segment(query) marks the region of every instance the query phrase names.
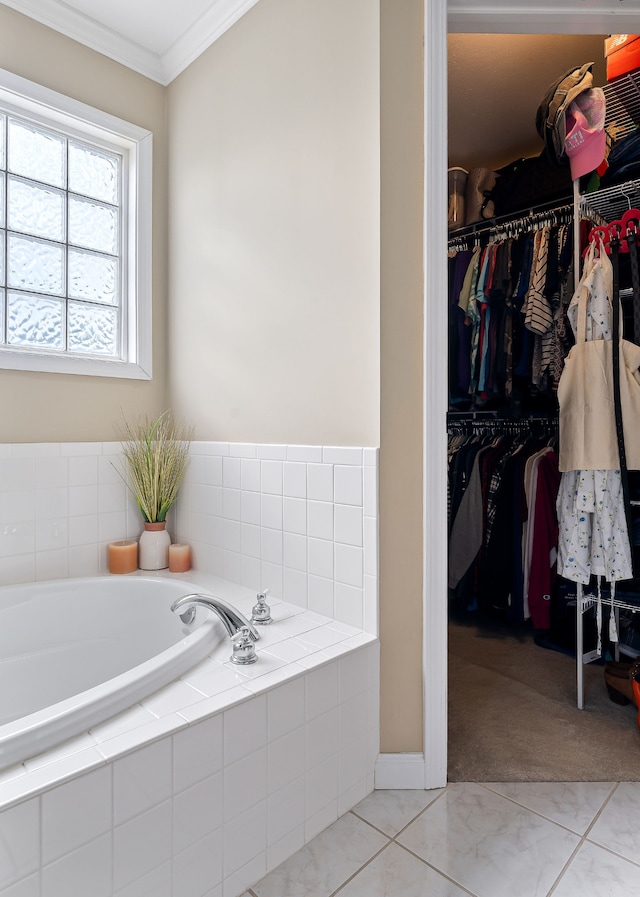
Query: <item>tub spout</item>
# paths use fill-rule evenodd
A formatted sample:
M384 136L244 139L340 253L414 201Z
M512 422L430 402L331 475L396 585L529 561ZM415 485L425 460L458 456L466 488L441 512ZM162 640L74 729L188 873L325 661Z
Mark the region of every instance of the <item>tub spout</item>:
M223 624L228 634L234 643L234 650L231 660L236 663L245 664L254 662L258 659L252 643L260 639L259 634L251 622L246 619L242 613L222 599L212 595L195 593L183 596L172 603L171 611L179 614L184 623L190 624L194 619L197 605L203 606L217 615Z

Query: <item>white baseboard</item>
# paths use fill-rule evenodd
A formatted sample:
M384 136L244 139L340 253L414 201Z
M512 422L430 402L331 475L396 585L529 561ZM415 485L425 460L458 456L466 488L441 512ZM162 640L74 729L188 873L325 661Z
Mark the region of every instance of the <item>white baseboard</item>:
M378 756L375 766L375 788L379 790L390 789L408 790L425 788L425 762L423 753L404 753L396 754L386 753Z

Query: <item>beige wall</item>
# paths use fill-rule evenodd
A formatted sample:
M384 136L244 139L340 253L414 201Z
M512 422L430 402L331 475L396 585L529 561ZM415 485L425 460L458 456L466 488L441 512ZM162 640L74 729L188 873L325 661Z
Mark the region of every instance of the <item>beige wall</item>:
M423 0L381 0L381 441L380 464L380 604L381 626L381 751L392 753L423 751L422 636L422 439L423 269L422 265L423 105Z
M170 323L171 401L196 423L200 438L260 442L356 445L379 445L379 3L364 0L262 0L170 85Z
M166 89L0 5L0 47L3 67L154 131L154 381L146 383L0 371L1 442L111 439L119 411L157 410L168 403L195 424L197 438L289 443L380 445L382 686L382 750L394 752L422 750L421 627L422 133L422 1L410 0L263 0ZM171 126L167 156L165 97ZM167 178L172 202L167 212ZM171 296L166 327L166 293Z
M166 229L167 214L166 189L167 171L165 89L140 75L0 4L0 67L150 130L154 136L153 226L153 257L154 379L150 382L119 380L108 378L25 372L0 371L0 442L109 440L114 438L114 422L120 418L120 408L129 415L161 410L167 400L166 331Z

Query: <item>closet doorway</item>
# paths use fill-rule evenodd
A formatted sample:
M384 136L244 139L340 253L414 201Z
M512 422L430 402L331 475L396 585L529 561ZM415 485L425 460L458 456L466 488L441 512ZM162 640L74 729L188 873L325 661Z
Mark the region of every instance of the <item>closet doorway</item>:
M620 11L620 5L602 1L599 9L586 11L580 0L558 4L541 4L534 13L519 2L508 3L504 12L478 4L450 2L448 19L427 0L425 4L425 351L425 449L424 486L425 502L424 663L425 729L424 735L425 787L444 785L447 777L447 712L446 689L434 689L433 682L447 682L447 635L448 623L447 596L447 532L441 516L446 503L446 448L436 443L433 434L446 432L447 402L446 317L437 301L447 290L447 272L445 264L435 264L434 255L438 251L441 260L446 258L446 199L435 185L440 185L450 164L447 153L447 134L442 132L441 122L446 119L447 97L447 53L443 48L448 30L452 35L489 34L517 35L581 33L601 36L612 31L633 31L632 16ZM506 769L502 779L527 777L521 770L509 773ZM548 83L564 70L549 73ZM518 73L520 79L529 77L526 68Z

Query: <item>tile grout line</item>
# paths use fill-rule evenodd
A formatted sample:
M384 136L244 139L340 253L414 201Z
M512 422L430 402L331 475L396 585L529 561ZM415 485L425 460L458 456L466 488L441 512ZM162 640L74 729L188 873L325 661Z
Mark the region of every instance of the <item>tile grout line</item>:
M352 814L388 839L389 843L385 846L346 881L342 883L338 889L328 896L335 897L345 886L349 882L386 849L393 844L416 859L422 864L472 897L477 897L476 893L469 890L463 885L430 863L397 840L403 833L442 797L448 787L446 785L440 794L400 829L394 836L390 836L352 810Z
M601 806L596 812L592 821L587 827L586 831L582 835L578 832L540 812L529 807L515 799L492 789L484 783L475 783L486 789L496 796L501 797L509 801L518 807L532 813L540 818L557 826L570 833L582 838L586 838L587 834L595 823L617 787L618 783L613 783L612 788Z

